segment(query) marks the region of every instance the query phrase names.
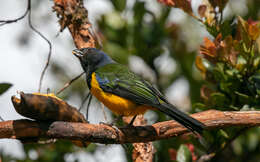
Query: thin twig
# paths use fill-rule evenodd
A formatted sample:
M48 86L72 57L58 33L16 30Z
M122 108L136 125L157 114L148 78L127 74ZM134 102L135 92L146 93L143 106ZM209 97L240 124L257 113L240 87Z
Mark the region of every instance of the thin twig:
M210 161L214 156L215 158L215 154L213 153L209 153L211 154L206 154L201 156L198 160L197 162L205 162Z
M88 92L87 96L84 98L79 109L79 111L82 109L86 101L89 99L86 111L86 119L88 122L88 117L89 109L92 98L92 96L90 92Z
M43 39L47 42L49 46L49 50L47 60L43 70L40 77L38 92L40 92L41 91L42 81L45 73L48 67L50 60L52 52L52 45L50 41L40 32L32 25L31 16L31 0L28 0L28 5L29 3L28 9L29 7L28 14L28 23L30 28L35 32Z
M82 76L85 72L83 72L81 73L77 76L68 82L63 86L64 87L60 89L56 94L57 96L59 94L69 86L75 81Z
M221 25L223 18L223 9L220 14L220 21L219 21Z
M0 26L6 25L7 24L16 22L24 18L28 13L30 9L30 0L28 0L27 8L23 15L17 18L9 20L0 20Z
M45 140L41 140L37 142L40 144L49 144L54 143L58 140L56 139L49 139Z

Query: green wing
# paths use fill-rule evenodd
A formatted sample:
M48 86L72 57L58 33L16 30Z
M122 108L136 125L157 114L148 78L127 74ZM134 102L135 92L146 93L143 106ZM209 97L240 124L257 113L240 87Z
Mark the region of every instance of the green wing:
M118 64L109 64L99 68L96 72L96 78L99 84L103 91L111 93L122 97L130 100L138 104L142 104L151 106L156 108L160 111L170 116L175 120L187 128L192 131L197 131L195 132L201 133L205 127L205 125L177 109L174 105L170 104L167 101L159 91L152 87L149 83L145 81L141 78L130 71L125 66Z
M99 83L99 84L103 91L111 93L130 100L138 104L144 104L153 106L154 105L160 104L160 102L164 101L164 99L160 92L154 88L147 82L132 72L128 70L126 66L118 64L108 64L99 69L95 72L96 74L96 78Z

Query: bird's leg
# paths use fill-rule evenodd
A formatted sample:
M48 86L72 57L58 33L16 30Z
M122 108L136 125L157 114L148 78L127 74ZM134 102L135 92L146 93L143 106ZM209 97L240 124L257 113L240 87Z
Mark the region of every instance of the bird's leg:
M82 101L80 108L79 107L78 112L79 110L80 112L83 107L86 101L87 102L88 100L88 103L86 111L86 118L85 116L87 123L89 123L88 118L88 114L91 101L92 97L91 93L89 91L88 93L84 99Z
M92 99L92 95L90 95L89 100L86 111L86 119L88 122L88 117L90 104Z
M136 119L137 115L135 115L131 120L129 124L126 126L133 126L134 120Z

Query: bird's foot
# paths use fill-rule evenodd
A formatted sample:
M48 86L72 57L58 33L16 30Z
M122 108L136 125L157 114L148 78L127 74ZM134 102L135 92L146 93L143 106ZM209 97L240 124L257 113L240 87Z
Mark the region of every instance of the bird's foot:
M130 124L128 124L123 127L129 128L134 127L134 125L129 123Z
M134 127L134 125L133 124L137 116L136 114L131 120L130 123L127 124L126 127Z
M118 132L119 132L119 128L115 125L112 123L114 122L110 123L99 122L99 124L108 126L113 128Z

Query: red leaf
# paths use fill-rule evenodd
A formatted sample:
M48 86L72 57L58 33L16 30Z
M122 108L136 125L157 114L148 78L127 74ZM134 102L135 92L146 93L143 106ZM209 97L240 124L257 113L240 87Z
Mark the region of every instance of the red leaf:
M196 157L194 150L195 152L195 148L193 144L189 143L186 144L186 145L190 151L192 155L192 161L195 162L197 159L197 155Z
M171 148L168 150L168 151L170 158L170 160L175 161L176 160L177 152L175 149Z

